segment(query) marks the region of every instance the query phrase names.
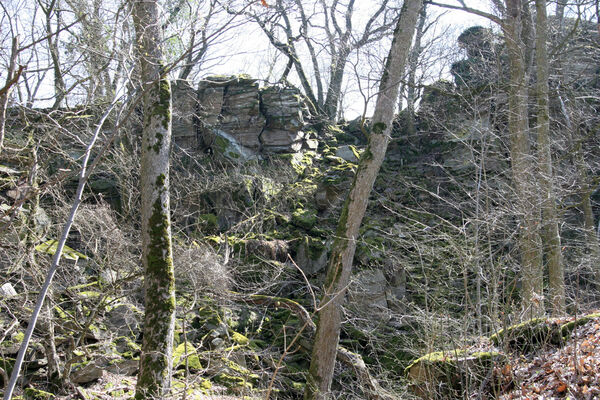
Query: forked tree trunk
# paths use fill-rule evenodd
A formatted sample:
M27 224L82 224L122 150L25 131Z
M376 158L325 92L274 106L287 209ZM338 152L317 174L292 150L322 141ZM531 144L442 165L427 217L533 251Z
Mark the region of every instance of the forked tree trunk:
M536 10L536 80L537 114L538 156L542 202L542 230L541 230L543 249L548 270L550 303L553 315L558 316L563 314L565 310L565 288L560 239L553 181L553 173L549 133L549 80L547 46L547 25L546 0L535 0Z
M509 100L509 123L510 149L516 211L519 218L519 246L521 264L522 304L524 314L528 317L541 315L544 311L543 302L543 276L541 242L539 231L540 220L538 199L535 183L535 172L531 168L534 163L530 154L528 123L527 65L522 33L523 23L522 2L518 0L506 0L507 14L505 23L503 27L510 65Z
M388 144L400 80L402 78L418 15L422 5L422 0L405 0L393 38L392 44L381 80L372 123L372 127L368 146L363 154L349 194L344 204L338 225L335 239L329 261L323 296L320 304L319 319L311 359L311 363L304 396L305 400L328 399L330 391L339 339L341 320L341 305L349 282L359 229L366 209L370 193L383 160Z
M172 354L175 314L175 300L169 205L169 155L171 136L171 93L169 81L162 76L162 39L158 5L156 0L134 0L133 5L133 14L141 68L141 77L144 91L143 104L143 125L140 178L142 231L142 255L144 270L145 312L142 350L135 399L163 399L169 390L172 366Z

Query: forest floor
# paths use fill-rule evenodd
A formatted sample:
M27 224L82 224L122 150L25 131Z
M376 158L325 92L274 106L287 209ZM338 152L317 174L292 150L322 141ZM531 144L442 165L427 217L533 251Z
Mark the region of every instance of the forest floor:
M600 318L595 318L574 330L564 346L560 347L548 346L528 356L521 355L513 358L502 371L504 378L512 382L509 390L500 396L500 400L517 399L582 399L586 400L600 398ZM571 318L564 320L564 324L575 319Z
M503 400L519 399L524 400L547 400L560 399L583 400L600 399L600 316L574 329L563 345L559 347L548 344L528 354L516 352L509 354L509 360L499 372L502 384L501 392L496 398ZM77 386L76 393L66 396L59 396L55 399L65 400L77 398L84 399L131 399L135 386L136 377L114 374L106 372L101 379L86 387ZM182 381L175 379L173 399L223 400L248 399L247 395L253 393L244 393L237 397L218 393L222 388L213 387L213 395L205 395L203 390L196 390L193 379L186 384ZM548 320L560 325L575 321L575 317ZM474 393L470 398L481 398L480 394Z

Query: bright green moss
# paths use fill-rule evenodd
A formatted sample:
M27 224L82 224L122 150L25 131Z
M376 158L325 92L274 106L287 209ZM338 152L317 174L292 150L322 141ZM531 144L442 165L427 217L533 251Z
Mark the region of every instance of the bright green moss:
M173 364L174 368L187 366L190 370L194 370L198 371L203 369L200 361L196 350L194 346L191 342L185 342L180 344L174 349L173 354Z
M245 345L249 344L249 339L244 335L240 333L233 331L232 330L231 336L231 340L236 343L240 345Z
M163 77L158 83L158 98L159 100L154 109L154 113L155 115L163 118L163 128L168 129L172 118L171 113L171 88L169 80ZM161 138L158 140L162 140L162 136Z
M387 127L388 126L384 123L382 122L378 122L374 124L372 128L372 133L377 134L383 134L385 131Z
M56 397L54 394L37 389L33 388L26 388L25 391L25 399L28 400L45 400L52 399Z
M511 349L527 352L548 344L557 344L561 342L560 326L553 321L543 318L535 318L500 330L489 338L496 346L506 346Z

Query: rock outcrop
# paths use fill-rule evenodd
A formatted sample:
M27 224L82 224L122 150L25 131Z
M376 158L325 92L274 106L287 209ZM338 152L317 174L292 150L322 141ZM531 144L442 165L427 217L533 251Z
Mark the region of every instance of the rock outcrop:
M209 77L200 82L197 89L185 82L177 84L173 95L174 109L173 132L174 141L177 145L188 150L211 149L233 159L247 159L261 154L278 153L294 153L304 148L315 149L317 145L316 140L303 132L305 107L300 90L289 86L275 86L260 88L257 80L247 76Z

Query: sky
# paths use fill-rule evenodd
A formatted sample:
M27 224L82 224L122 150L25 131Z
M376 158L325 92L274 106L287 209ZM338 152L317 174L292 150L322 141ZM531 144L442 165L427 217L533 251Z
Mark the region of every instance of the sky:
M243 24L232 31L233 35L229 40L217 41L215 46L210 48L208 59L203 65L199 78L216 74L224 75L245 73L262 80L264 85L277 80L284 68L286 60L279 51L272 47L264 34L256 24ZM442 78L449 79L448 66L462 56L457 52L456 39L463 30L474 25L490 26L490 22L480 17L458 11L443 10L429 6L431 18L439 18L439 22L429 30L424 40L430 58L422 70L423 78L422 83L430 83ZM360 53L351 54L346 70L347 79L344 88L343 116L348 119L354 118L365 111L365 97L373 99L385 56L389 48L390 40L384 40L379 44ZM0 25L0 37L4 45L2 57L6 64L9 36L9 24L20 33L22 43L28 43L35 37L45 36L41 24L34 36L31 32L32 20L36 18L41 21L42 13L35 14L32 0L1 0L8 10L15 10L11 19L4 15ZM27 63L29 71L45 71L37 74L43 78L38 97L51 99L46 101L39 101L34 104L39 107L50 106L53 91L52 70L47 67L50 59L41 52L34 57L20 60ZM376 6L377 0L357 0L354 25L359 27L364 24L372 11ZM64 45L62 58L67 60L71 46L77 46L76 37L65 32L60 35ZM324 56L319 59L321 69L326 72L329 60L324 51ZM486 1L472 0L469 6L485 9ZM402 0L390 0L390 4L399 6ZM293 72L290 77L292 83L299 84ZM65 22L74 17L64 13ZM0 71L0 79L4 80L4 71ZM70 69L70 65L64 64L63 69ZM115 11L107 9L107 15ZM104 0L106 5L113 0ZM78 60L71 60L73 66ZM367 115L371 112L367 108ZM267 0L268 3L276 0ZM308 1L304 4L312 4Z
M228 55L213 65L209 65L203 72L202 76L245 73L267 82L278 78L283 70L286 59L275 49L270 44L264 33L255 25L248 25L241 28L238 33L238 39L227 43L221 48L216 49L214 54ZM444 9L429 6L429 22L438 19L438 23L428 31L424 40L430 54L431 59L423 73L424 83L431 83L440 79L450 79L449 66L462 56L458 51L456 39L466 28L476 25L493 26L487 19L461 11ZM380 69L383 63L381 54L369 63L363 55L351 55L351 61L346 68L347 81L345 87L345 96L343 106L345 119L352 119L364 113L365 101L355 77L355 68L364 77L371 77L369 89L369 82L363 82L362 87L371 98L370 105L374 102L376 80L380 75ZM365 18L376 5L376 0L363 0L356 3L361 5L354 14L358 16L356 25L363 23ZM483 0L467 2L470 7L490 10ZM389 41L384 41L377 52L386 54L389 48ZM293 72L289 79L295 84L299 84ZM370 114L372 106L368 106L366 114ZM459 4L450 0L448 4Z

